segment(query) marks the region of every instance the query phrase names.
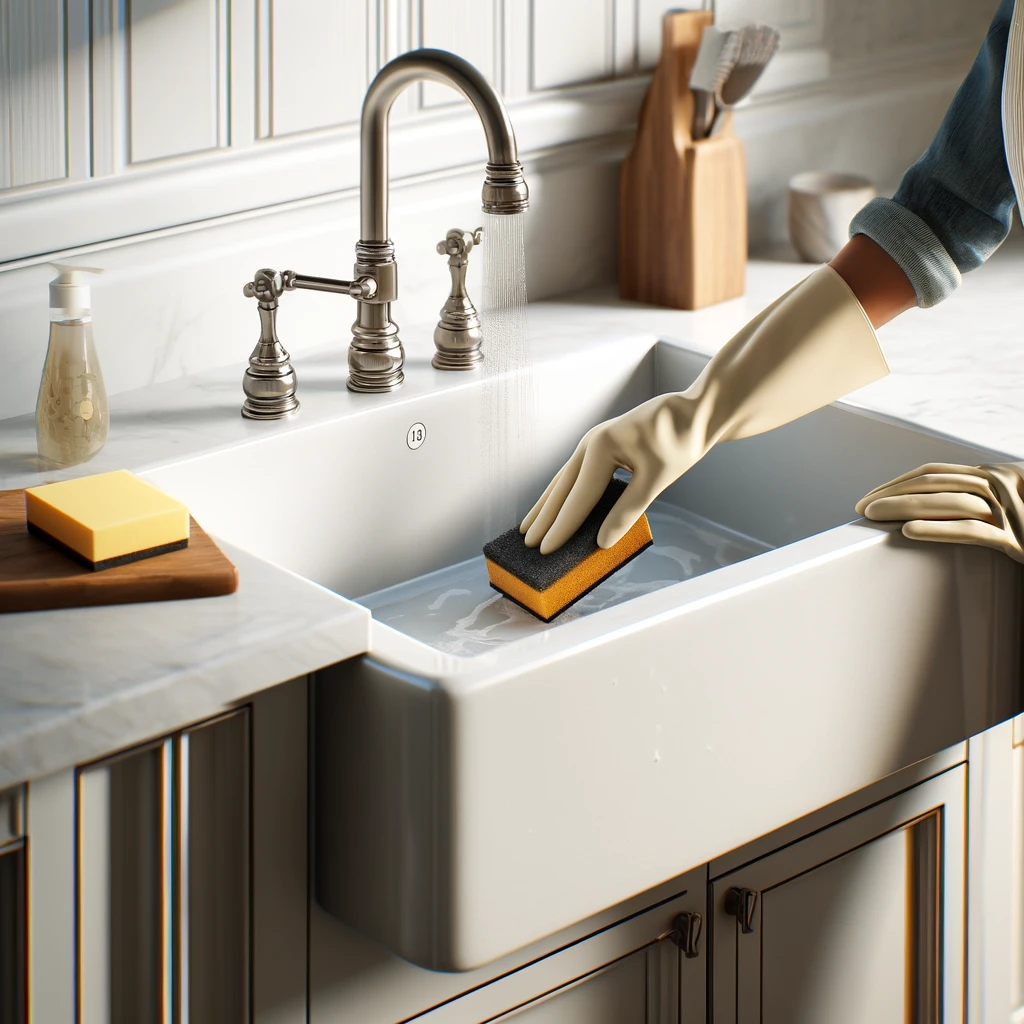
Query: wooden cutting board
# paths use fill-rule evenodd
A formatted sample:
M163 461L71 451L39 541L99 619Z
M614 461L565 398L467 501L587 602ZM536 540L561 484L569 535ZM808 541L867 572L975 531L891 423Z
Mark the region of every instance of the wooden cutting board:
M24 490L0 491L0 613L98 605L106 605L217 596L234 592L238 584L237 570L205 532L192 519L189 545L184 549L99 571L89 570L42 540L27 533Z

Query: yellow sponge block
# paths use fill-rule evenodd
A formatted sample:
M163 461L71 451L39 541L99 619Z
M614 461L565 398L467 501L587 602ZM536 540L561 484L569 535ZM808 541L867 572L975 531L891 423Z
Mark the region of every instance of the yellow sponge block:
M190 529L189 512L185 505L167 495L151 484L124 470L120 470L26 489L27 528L34 534L44 538L93 569L102 569L183 548L187 545Z
M586 520L572 537L557 552L542 556L538 548L526 548L524 536L515 527L484 546L485 562L491 586L547 623L585 595L654 542L647 518L644 514L617 543L608 549L601 549L597 543L598 533L605 518L625 490L626 482L614 478Z

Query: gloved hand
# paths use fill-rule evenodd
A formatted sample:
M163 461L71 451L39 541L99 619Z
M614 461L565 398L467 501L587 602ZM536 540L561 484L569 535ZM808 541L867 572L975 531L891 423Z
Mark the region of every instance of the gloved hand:
M601 525L597 543L604 549L615 545L664 489L701 459L715 443L752 436L797 419L889 373L872 326L847 283L830 266L823 266L756 316L711 359L694 384L684 392L661 395L591 429L521 523L526 544L548 555L570 538L588 517L618 467L631 471L632 479Z
M857 513L879 521L905 521L902 531L908 538L917 540L982 545L1001 551L1019 562L1024 562L1024 464L1012 463L973 467L945 464L927 464L869 492L856 506Z

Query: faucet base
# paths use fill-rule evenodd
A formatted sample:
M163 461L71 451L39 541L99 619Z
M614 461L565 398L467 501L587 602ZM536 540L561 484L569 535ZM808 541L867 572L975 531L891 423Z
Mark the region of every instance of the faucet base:
M290 401L277 404L257 405L251 400L247 398L241 409L241 415L245 418L256 420L273 420L289 418L295 415L300 407L300 403L293 397Z
M471 351L461 352L437 351L433 356L431 365L438 370L454 371L471 370L476 368L483 362L483 355L479 348Z
M362 393L382 393L396 390L404 381L404 349L399 338L398 327L390 318L390 302L358 301L357 321L352 325L352 338L348 353L349 376L347 386L350 391Z
M347 383L348 390L359 393L384 393L396 390L404 383L404 373L400 370L396 373L387 375L350 373Z

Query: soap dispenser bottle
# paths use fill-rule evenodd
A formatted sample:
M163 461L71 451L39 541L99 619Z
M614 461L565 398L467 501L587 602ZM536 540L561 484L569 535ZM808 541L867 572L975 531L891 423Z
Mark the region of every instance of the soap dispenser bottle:
M90 288L84 275L102 273L101 269L52 263L60 275L49 284L50 325L48 346L36 407L37 446L40 457L57 466L70 466L87 461L102 449L107 440L109 423L107 396L93 340Z

